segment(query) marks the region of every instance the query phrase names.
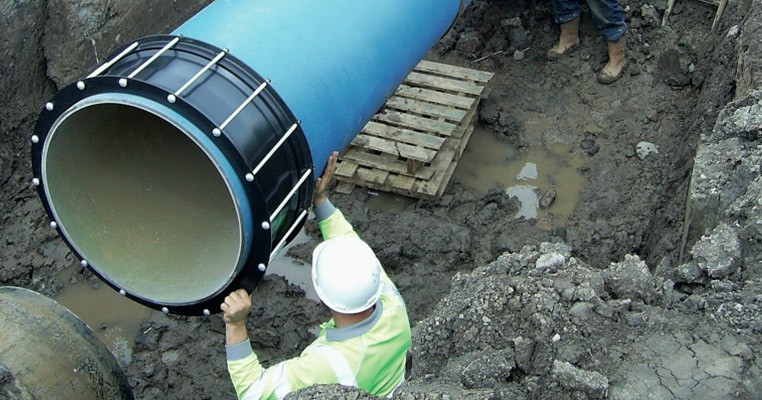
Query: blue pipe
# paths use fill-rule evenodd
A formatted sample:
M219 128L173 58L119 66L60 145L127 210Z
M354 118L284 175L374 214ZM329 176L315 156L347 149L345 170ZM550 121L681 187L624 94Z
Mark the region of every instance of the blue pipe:
M448 29L461 8L461 0L314 1L309 0L254 1L248 0L217 0L177 29L173 34L182 35L226 48L261 75L271 80L274 88L300 121L307 138L318 177L322 174L324 163L332 151L345 149L361 129L379 109L409 73Z
M232 288L256 288L273 257L295 236L306 220L315 179L323 173L324 163L333 150L344 150L470 1L454 0L317 1L313 0L217 0L170 34L145 37L124 45L85 78L61 90L43 107L32 140L33 180L55 228L82 262L123 295L168 313L193 314L217 312L221 301Z

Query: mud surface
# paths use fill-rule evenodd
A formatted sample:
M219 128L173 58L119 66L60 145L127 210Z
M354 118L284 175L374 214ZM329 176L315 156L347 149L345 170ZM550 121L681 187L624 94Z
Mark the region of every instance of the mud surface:
M586 160L580 170L587 181L570 221L543 229L534 220L514 219L519 204L498 187L481 197L472 193L465 182L453 181L438 202L415 202L403 210L383 211L368 208L364 190L332 198L377 253L407 301L415 328L409 383L395 396L402 399L487 398L610 398L623 399L762 398L760 344L762 329L762 194L760 130L762 117L759 70L762 51L759 41L762 1L730 2L717 33L710 32L716 8L701 2L677 2L666 27L660 25L667 1L623 1L629 23L626 77L611 86L599 86L594 76L606 62L605 41L597 34L587 13L582 17L581 46L570 56L551 63L543 55L559 34L548 2L477 1L430 53L428 59L495 72L491 93L482 103L479 124L519 149L566 144L571 154ZM51 1L43 2L2 1L4 42L0 55L11 62L0 64L0 128L0 282L52 295L66 285L54 276L64 268L80 268L60 239L50 231L46 215L30 184L29 138L39 107L60 86L76 79L117 46L136 36L167 32L208 2ZM123 365L137 398L233 398L223 358L224 327L220 317L186 318L153 313L136 338L131 361ZM257 290L250 326L255 350L267 364L296 354L313 339L310 330L328 316L323 307L305 298L301 289L271 276ZM371 397L355 391L329 386L309 389L293 397L310 399ZM291 249L292 256L307 260L317 239Z

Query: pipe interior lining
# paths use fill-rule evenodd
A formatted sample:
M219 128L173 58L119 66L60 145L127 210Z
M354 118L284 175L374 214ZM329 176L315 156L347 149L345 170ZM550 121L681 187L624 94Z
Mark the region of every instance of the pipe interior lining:
M48 137L43 155L43 177L49 201L60 227L71 243L99 274L132 295L163 304L185 304L205 299L226 287L236 274L241 263L244 235L236 200L217 164L188 134L160 116L129 104L99 103L80 108L63 116Z

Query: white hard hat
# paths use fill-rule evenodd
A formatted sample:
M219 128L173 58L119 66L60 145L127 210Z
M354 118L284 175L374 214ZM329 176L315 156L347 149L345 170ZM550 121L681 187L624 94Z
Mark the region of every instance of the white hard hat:
M372 249L362 240L353 236L340 236L325 241L316 247L313 253L312 264L312 279L313 285L319 297L327 307L335 311L346 314L353 314L361 312L370 308L377 302L381 294L381 266Z

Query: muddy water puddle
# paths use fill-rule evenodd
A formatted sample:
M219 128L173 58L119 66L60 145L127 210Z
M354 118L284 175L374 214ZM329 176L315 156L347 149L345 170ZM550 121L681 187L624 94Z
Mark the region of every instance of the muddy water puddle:
M368 190L369 198L365 201L365 205L370 209L380 211L403 211L409 206L415 203L418 200L400 195L384 192L379 192L371 190Z
M305 233L303 228L293 241L286 246L275 257L268 267L267 274L273 274L278 275L284 278L290 283L298 286L304 290L306 298L313 300L317 302L319 299L315 291L311 282L311 265L287 256L288 250L290 247L308 242L310 238ZM312 221L306 223L314 223L314 216Z
M452 177L474 191L477 196L482 196L493 188L497 188L518 199L521 205L516 218L537 219L537 226L543 229L564 226L578 201L586 178L579 172L585 160L570 154L568 144L553 144L542 147L533 147L518 149L497 139L494 134L478 126L473 133ZM550 191L555 191L555 201L547 208L540 207L541 197Z
M54 297L55 301L67 308L75 314L92 329L95 334L109 349L123 366L131 361L132 348L134 344L134 339L139 332L140 326L150 315L153 310L118 294L117 292L95 277L86 281L80 280L69 284L78 268L70 266L58 274L59 281L66 283L63 290Z

